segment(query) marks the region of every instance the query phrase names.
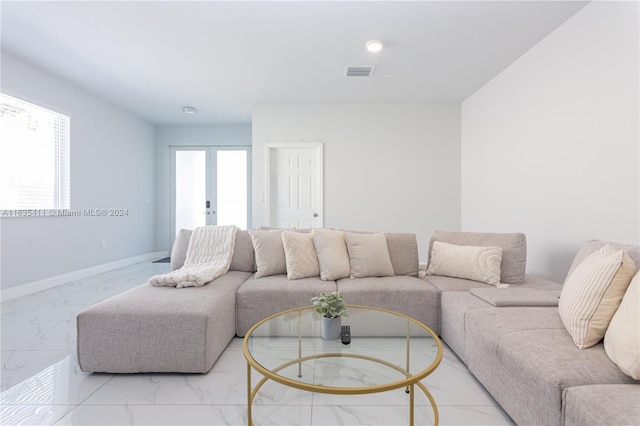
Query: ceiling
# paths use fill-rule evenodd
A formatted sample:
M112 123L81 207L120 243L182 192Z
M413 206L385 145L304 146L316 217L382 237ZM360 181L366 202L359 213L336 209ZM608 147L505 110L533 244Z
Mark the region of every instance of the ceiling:
M59 1L4 1L0 1L2 49L55 74L152 123L160 125L187 124L250 123L252 105L258 103L330 103L461 102L588 3L580 1L345 1L284 2L204 1ZM345 77L345 66L376 66L373 77ZM364 45L368 39L381 39L386 45L379 54L367 53ZM186 105L198 108L198 114L188 116L180 111Z

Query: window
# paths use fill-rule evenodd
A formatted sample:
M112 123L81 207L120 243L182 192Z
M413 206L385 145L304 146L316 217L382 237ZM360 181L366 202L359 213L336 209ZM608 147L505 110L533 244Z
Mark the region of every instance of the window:
M55 210L70 209L70 117L58 113L4 94L0 94L0 211L17 210L37 210L54 215Z

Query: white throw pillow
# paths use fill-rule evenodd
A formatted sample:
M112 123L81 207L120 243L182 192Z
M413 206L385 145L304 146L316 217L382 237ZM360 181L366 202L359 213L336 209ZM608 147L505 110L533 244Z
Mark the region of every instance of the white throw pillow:
M562 289L558 307L561 320L578 348L583 349L593 346L602 339L611 320L620 303L629 284L636 270L635 265L627 253L621 250L615 250L608 244L593 253L582 261L566 279Z
M283 230L249 230L254 248L257 271L254 278L259 278L268 276L286 273L286 261L283 243L281 236Z
M284 231L281 235L285 253L286 269L288 279L292 280L317 276L320 274L318 260L311 233L304 233L288 231Z
M618 309L612 318L604 338L604 347L607 354L612 361L619 367L622 372L636 380L640 380L640 272L632 280L626 292Z
M344 234L350 261L350 278L356 278L373 277L394 276L393 266L391 262L384 233L365 234L346 232Z
M350 277L350 266L349 257L343 231L324 229L313 229L311 233L318 260L321 280L335 280Z
M500 287L508 287L508 284L504 284L500 282L500 278L502 258L502 248L498 247L490 247L468 246L455 245L438 241L434 241L432 246L431 255L427 271L427 275L439 275L466 279L485 283Z

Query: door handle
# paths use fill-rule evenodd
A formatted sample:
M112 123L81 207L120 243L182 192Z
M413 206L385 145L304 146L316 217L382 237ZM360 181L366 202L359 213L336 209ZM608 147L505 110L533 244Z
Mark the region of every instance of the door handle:
M319 215L317 213L313 213L313 217L318 217Z
M210 209L211 205L210 200L206 200L205 205L206 209ZM211 212L209 212L209 210L206 211L202 213L208 215L212 214L216 214L216 211L214 210Z

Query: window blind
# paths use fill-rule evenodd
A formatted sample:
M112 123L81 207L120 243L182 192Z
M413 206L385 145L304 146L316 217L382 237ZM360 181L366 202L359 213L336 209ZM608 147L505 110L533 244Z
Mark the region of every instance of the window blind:
M70 208L70 117L59 113L4 94L0 94L0 210L61 210Z

